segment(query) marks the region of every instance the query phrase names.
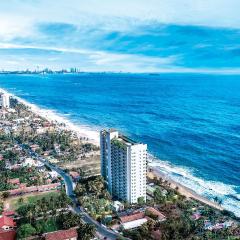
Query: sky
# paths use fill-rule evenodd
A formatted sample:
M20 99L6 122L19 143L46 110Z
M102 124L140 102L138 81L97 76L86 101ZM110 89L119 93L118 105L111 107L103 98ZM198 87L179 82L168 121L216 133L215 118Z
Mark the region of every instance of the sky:
M74 67L84 71L145 72L175 72L240 73L240 0L124 0L118 1L110 0L9 0L0 2L0 69L10 70L37 69L49 68L58 69Z

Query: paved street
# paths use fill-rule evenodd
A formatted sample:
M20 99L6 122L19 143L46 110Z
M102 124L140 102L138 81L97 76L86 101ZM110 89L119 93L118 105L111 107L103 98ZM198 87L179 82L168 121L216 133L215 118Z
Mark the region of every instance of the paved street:
M60 168L50 163L45 159L22 144L19 145L26 150L28 150L29 154L45 164L45 165L59 173L59 174L63 179L65 183L66 193L72 200L75 204L75 206L72 210L76 213L81 215L84 222L87 223L93 224L96 228L97 233L104 238L109 240L113 240L117 238L118 235L111 230L100 224L92 218L86 213L82 207L77 207L77 200L74 193L74 184L71 177L64 171Z

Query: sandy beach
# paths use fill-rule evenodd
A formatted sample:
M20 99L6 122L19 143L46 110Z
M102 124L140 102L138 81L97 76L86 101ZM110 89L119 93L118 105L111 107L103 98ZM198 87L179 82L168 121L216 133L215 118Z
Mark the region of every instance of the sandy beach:
M73 123L69 120L55 112L51 110L43 109L20 98L10 93L5 90L0 88L0 92L6 93L13 97L23 104L29 107L31 111L40 116L50 121L56 122L60 128L72 131L76 133L79 137L86 138L87 141L95 145L99 146L99 131L94 130L87 126L77 125ZM163 173L156 167L151 166L149 168L148 177L152 178L156 177L161 178L168 181L171 185L171 187L175 189L177 186L180 193L188 198L192 198L220 210L224 209L218 204L211 201L204 197L203 197L192 190L173 180ZM60 125L64 123L64 126Z
M46 119L51 122L56 122L59 126L59 127L63 129L70 130L76 133L78 137L84 138L89 142L95 145L99 146L99 132L90 128L90 127L82 125L78 125L73 123L69 120L63 116L51 110L45 109L43 109L18 97L13 94L10 93L5 90L0 88L0 92L6 93L16 99L21 103L29 107L32 112ZM64 126L60 125L64 123Z
M220 210L224 210L225 209L218 204L209 200L208 199L203 197L192 190L173 180L159 170L155 167L149 167L148 177L152 179L155 177L160 178L164 179L162 180L166 180L170 183L170 187L175 189L177 186L178 188L179 193L187 197L187 198L191 198L199 201L210 206Z

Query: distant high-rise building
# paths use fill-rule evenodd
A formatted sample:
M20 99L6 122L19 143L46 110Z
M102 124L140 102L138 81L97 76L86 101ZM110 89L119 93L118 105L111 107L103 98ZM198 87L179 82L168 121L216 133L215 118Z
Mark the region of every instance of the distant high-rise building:
M104 178L108 185L108 189L112 196L130 203L137 203L139 198L142 197L146 200L146 182L147 160L147 144L138 143L118 133L118 131L112 130L102 130L100 134L101 160L101 174Z
M2 108L10 108L10 96L9 95L5 93L1 93L0 96L0 104Z

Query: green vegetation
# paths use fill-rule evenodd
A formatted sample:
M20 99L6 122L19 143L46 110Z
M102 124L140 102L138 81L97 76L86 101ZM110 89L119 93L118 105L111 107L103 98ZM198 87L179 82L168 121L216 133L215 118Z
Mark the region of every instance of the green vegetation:
M19 229L18 227L17 234L19 239L24 238L35 235L44 233L51 232L63 229L68 229L72 227L79 227L81 230L81 235L85 240L91 239L95 232L95 228L91 225L82 223L81 216L72 213L68 210L67 206L71 202L63 191L60 193L50 193L45 196L32 196L26 199L22 202L21 198L19 198L20 205L17 211L21 218L18 222Z
M137 201L138 201L138 205L142 206L143 205L145 204L145 200L144 197L139 197Z
M8 199L7 201L10 208L14 210L16 210L21 206L28 204L37 204L43 198L45 198L47 202L51 200L49 199L57 199L60 195L60 193L58 192L47 192L45 193L35 194L28 196L30 195L16 197Z
M8 201L10 206L18 213L17 224L17 238L20 239L35 235L40 235L44 233L74 227L81 229L79 232L80 239L88 240L93 238L96 229L91 225L82 223L81 216L69 212L69 205L72 204L71 200L66 196L65 192L43 194L28 196L24 196L5 200L9 195L8 191L20 187L17 185L23 183L27 186L46 184L49 179L46 173L42 173L34 167L24 167L23 162L27 157L31 157L28 151L21 148L20 144L24 145L26 149L31 147L40 155L48 156L52 159L56 159L56 162L65 163L73 162L79 160L85 160L94 155L94 151L98 151L99 148L88 142L86 138L79 138L72 132L61 129L57 123L50 122L30 111L28 107L13 100L12 102L16 111L7 113L4 119L1 123L0 136L0 176L1 180L0 185L1 196L0 203L0 213L2 212L3 206L3 200ZM89 190L93 193L97 190L94 185L89 184ZM11 184L9 180L18 178L17 184ZM9 131L9 122L17 127ZM102 191L103 196L107 196L107 192ZM97 187L101 187L100 183Z
M0 216L2 213L4 208L4 204L2 196L0 196Z
M78 198L78 202L85 208L92 217L100 222L108 224L105 220L109 215L113 215L111 208L111 197L106 189L105 183L101 177L94 177L86 178L86 172L83 166L89 166L88 160L94 158L94 151L98 151L99 148L87 142L85 138L78 139L72 132L60 129L57 125L42 118L33 113L25 106L21 104L15 103L15 108L16 112L7 114L4 121L17 122L17 128L13 129L7 134L5 130L0 128L0 153L1 157L0 164L0 189L1 193L0 210L1 212L3 207L2 203L9 195L8 190L13 189L18 187L9 183L9 179L19 178L21 183L26 183L27 186L44 184L45 178L33 167L21 167L16 170L8 168L14 165L19 166L22 162L20 161L30 155L25 151L21 150L16 143L17 141L29 147L34 144L37 145L35 152L55 160L64 167L73 163L73 167L66 169L73 169L81 173L82 179L78 182L75 192ZM156 239L171 240L183 240L239 239L240 233L240 229L237 223L238 219L226 211L221 212L194 200L187 199L178 192L178 189L172 189L169 183L160 179L148 180L156 185L156 187L150 200L145 203L143 198L138 198L138 204L132 205L126 203L124 207L135 209L139 209L139 207L153 206L165 215L167 219L165 222L159 222L157 216L147 210L144 214L152 219L138 228L133 230L123 230L123 236L133 239L144 240L153 239L153 232L156 232L161 236ZM17 221L18 227L17 231L18 239L26 238L30 236L73 227L78 227L79 239L86 240L93 238L96 229L91 225L83 223L80 216L69 212L68 206L71 202L64 192L25 197L21 197L11 203L15 207L19 217ZM220 230L206 230L203 223L208 220L213 224L224 222L230 220L235 220L235 225L231 227ZM124 143L114 138L111 143L121 148L125 148ZM81 171L74 163L78 161L84 162L81 166ZM193 215L197 212L201 215L199 219L194 220ZM221 205L221 199L215 198L214 200ZM8 124L5 128L8 130Z
M35 151L39 154L43 154L44 152L48 152L52 156L61 162L67 162L76 161L80 156L82 160L87 153L98 150L98 147L90 143L81 142L72 136L72 132L68 131L57 131L54 128L45 132L40 134L36 133L34 129L31 130L31 134L26 134L24 128L15 137L18 141L22 143L26 143L29 145L33 144L37 144L39 148Z
M83 223L80 216L72 213L70 212L66 213L60 212L58 216L54 218L49 217L48 219L40 219L35 221L30 224L29 223L23 224L18 228L17 233L18 239L20 239L32 236L55 231L59 230L68 229L74 227L78 227L79 229L79 239L84 239L89 240L93 237L95 233L95 229L92 225Z
M20 239L32 236L39 234L56 231L60 229L56 222L56 221L51 218L50 218L46 220L38 220L29 225L29 223L23 224L18 228L17 233L18 238Z
M153 221L149 221L138 228L133 230L123 230L123 236L130 238L134 240L141 239L156 239L153 236L153 232L157 232L159 234L157 239L158 239L167 240L217 240L240 239L240 228L238 219L234 218L228 211L222 211L218 210L192 199L187 199L178 192L178 189L172 189L169 183L160 179L149 179L150 182L154 183L155 187L152 199L147 201L146 205L154 206L156 208L166 216L167 220L163 222L159 222L157 216L148 211L144 212L146 216L150 217ZM210 221L212 225L225 222L235 220L236 220L235 224L232 227L215 230L206 230L204 224L205 221ZM201 216L197 219L194 219L193 216L196 212Z
M87 223L85 224L81 224L79 228L78 229L78 240L90 240L94 238L95 236L96 229L95 228L93 225Z
M7 160L12 164L16 164L19 160L19 153L15 152L11 150L6 150L3 154L3 158Z
M114 137L111 141L111 145L112 144L120 148L124 149L125 147L125 146L122 142L115 138Z
M33 223L36 230L36 233L39 234L50 232L56 231L60 229L60 228L55 219L54 218L50 218L46 220L40 219L42 220L37 220L37 221Z
M71 202L71 200L66 196L65 192L60 192L62 193L58 196L59 195L53 195L49 197L42 197L31 203L27 203L20 205L18 209L17 208L17 212L22 218L22 222L30 222L30 223L34 221L39 217L43 217L45 219L49 219L47 218L51 216L55 217L57 214L57 209L63 209L67 207Z
M30 224L24 224L20 226L17 232L17 235L19 239L22 239L27 237L32 236L36 234L36 229Z
M45 198L47 202L53 201L55 198L55 200L59 198L60 200L63 196L62 197L63 193L55 192L46 192L48 193L44 193L40 195L31 196L27 197L27 199L28 203L33 204L35 204L42 200L44 198Z
M0 149L0 153L2 157L2 159L0 162L0 191L6 191L17 188L17 186L10 183L9 180L17 178L19 178L20 182L20 183L24 183L28 186L39 185L41 185L45 183L45 179L43 178L43 174L39 173L34 167L27 167L19 166L16 168L10 169L6 167L9 165L15 165L19 163L20 163L20 158L24 157L26 155L24 151L20 149L16 148L15 141L12 134L7 134L3 132L0 131L0 143L1 141Z
M105 216L112 213L112 211L110 207L110 203L111 197L107 190L105 188L104 182L102 178L103 177L97 176L99 177L92 177L87 179L83 179L78 183L76 187L75 192L78 198L79 203L85 208L86 208L89 214L95 219L99 221L99 222L103 220Z
M68 229L75 226L78 226L78 239L81 240L88 240L92 239L95 235L96 230L94 226L90 224L86 223L86 224L82 222L81 218L79 215L71 214L73 213L69 213L64 215L64 214L59 216L58 221L59 226L63 229Z

